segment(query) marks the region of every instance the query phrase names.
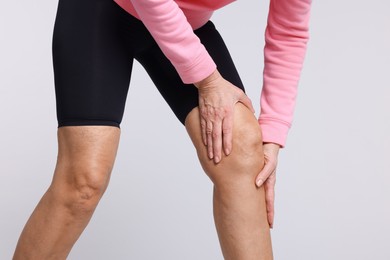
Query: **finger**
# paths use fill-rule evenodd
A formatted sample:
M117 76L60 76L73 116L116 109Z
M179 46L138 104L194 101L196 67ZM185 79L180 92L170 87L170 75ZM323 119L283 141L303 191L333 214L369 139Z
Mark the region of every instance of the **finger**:
M271 176L275 176L275 173L273 173L268 180L264 183L265 192L266 202L267 217L270 227L273 228L274 218L274 211L275 191L275 183L274 178L271 177Z
M265 180L267 180L270 175L274 172L276 167L275 166L274 164L270 162L266 162L264 167L261 172L260 172L256 178L256 185L259 187L263 184Z
M199 96L199 114L201 130L201 134L204 145L207 146L207 141L206 126L205 113L205 109L204 102Z
M213 145L212 134L213 126L212 122L208 121L206 123L207 146L207 150L209 158L209 159L213 159Z
M213 124L213 131L212 135L213 139L213 148L214 162L217 163L220 161L222 152L222 119L218 118Z
M222 130L222 134L224 151L226 156L229 155L232 150L232 140L233 132L232 134L233 128L233 115L232 111L228 111L223 121Z
M243 92L239 100L241 102L246 106L253 112L251 113L255 113L255 111L253 107L252 102L247 95Z
M201 133L203 142L206 147L207 145L207 141L206 126L206 121L202 116L200 119L201 129Z

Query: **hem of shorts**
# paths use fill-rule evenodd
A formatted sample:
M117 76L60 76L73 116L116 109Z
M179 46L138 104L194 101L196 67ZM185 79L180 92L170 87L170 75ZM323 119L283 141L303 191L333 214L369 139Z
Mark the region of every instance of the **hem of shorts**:
M59 122L57 128L65 126L80 126L95 125L99 125L114 126L120 128L120 124L117 122L106 120L73 120L71 121L67 121Z

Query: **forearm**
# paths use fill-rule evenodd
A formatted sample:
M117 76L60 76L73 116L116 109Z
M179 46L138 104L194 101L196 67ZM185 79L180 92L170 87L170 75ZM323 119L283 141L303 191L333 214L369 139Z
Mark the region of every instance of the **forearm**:
M171 61L184 83L193 83L204 79L209 76L216 69L216 65L199 39L194 33L184 14L175 1L171 0L151 1L153 0L131 0L131 1L139 16L167 58Z
M261 103L261 112L258 120L262 128L264 141L278 144L282 147L284 147L289 129L291 126L297 93L297 89L309 37L309 20L311 0L271 0L265 36L266 42L264 50L264 57L263 86L260 103Z

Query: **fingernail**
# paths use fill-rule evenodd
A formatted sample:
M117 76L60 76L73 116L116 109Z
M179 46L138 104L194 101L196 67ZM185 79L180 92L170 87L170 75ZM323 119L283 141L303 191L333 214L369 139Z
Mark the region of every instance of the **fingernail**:
M260 187L262 185L263 181L262 179L258 179L256 183L257 186Z
M213 153L210 152L209 154L209 158L212 159L213 159Z
M227 147L225 150L225 154L228 155L230 154L230 151Z
M220 159L217 155L214 159L215 163L217 163L221 160Z

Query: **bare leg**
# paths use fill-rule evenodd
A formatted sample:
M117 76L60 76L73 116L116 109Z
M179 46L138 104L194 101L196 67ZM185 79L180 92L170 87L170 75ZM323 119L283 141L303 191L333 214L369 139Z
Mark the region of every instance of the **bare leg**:
M108 184L115 159L120 137L120 128L108 126L68 126L58 128L58 153L57 162L52 183L38 204L25 226L19 239L13 259L33 260L65 259L73 246L87 225L96 207Z
M214 184L213 200L214 218L223 255L226 260L268 260L273 259L270 231L267 220L264 187L257 188L255 184L255 178L264 165L261 130L255 117L242 103L237 103L235 107L233 135L233 150L229 156L223 155L221 163L216 164L207 157L207 151L201 139L201 134L198 108L193 109L186 119L186 128L197 151L201 165Z

